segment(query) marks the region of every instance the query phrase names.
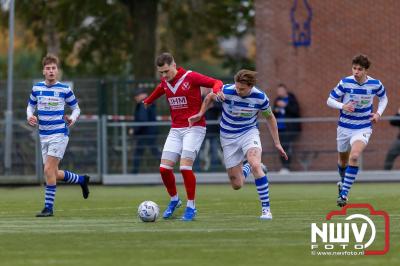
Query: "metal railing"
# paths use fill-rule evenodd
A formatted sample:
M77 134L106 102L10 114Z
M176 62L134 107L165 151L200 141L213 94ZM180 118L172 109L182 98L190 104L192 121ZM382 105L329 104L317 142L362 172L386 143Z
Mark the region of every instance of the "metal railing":
M100 181L104 175L128 175L134 173L132 169L135 160L134 155L140 145L147 143L144 148L154 148L161 151L170 127L170 121L140 123L128 121L113 121L104 115L100 117L94 116L89 119L80 119L76 125L71 129L70 140L60 168L82 173L88 173L94 176L94 180ZM293 171L335 170L336 162L336 117L322 117L320 118L306 118L285 120L291 122L302 122L303 130L299 139L293 143L292 160ZM14 140L12 144L12 153L13 163L10 175L14 178L23 180L29 177L34 184L43 181L43 174L40 143L37 134L37 130L28 126L25 120L16 120L13 124ZM398 128L388 125L387 120L399 118L393 117L382 117L381 121L375 126L372 137L363 157L363 167L367 170L383 170L383 162L392 142L397 138ZM194 169L199 172L218 171L224 171L219 144L212 144L208 139L202 147ZM273 145L265 123L265 119L260 119L259 125L263 147L263 161L271 171L277 171L281 167L279 157ZM135 170L139 173L157 173L158 169L160 158L151 153L151 149L144 149L140 159L140 168ZM158 127L158 134L150 136L137 136L131 133L138 126ZM3 141L4 127L4 121L0 119L0 159L4 156L4 145ZM218 163L210 162L211 153L218 153ZM3 165L0 165L0 181L6 178ZM219 121L207 121L208 125L217 124ZM209 133L208 137L219 137ZM395 165L395 169L400 169L399 164Z

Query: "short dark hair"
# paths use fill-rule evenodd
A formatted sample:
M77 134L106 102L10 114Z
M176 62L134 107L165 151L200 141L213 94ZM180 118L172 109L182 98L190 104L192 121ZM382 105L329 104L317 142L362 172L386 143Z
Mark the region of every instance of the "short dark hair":
M234 77L235 82L242 83L252 87L253 86L255 85L257 81L256 76L257 72L245 69L241 69L243 70L238 71Z
M42 60L42 65L43 67L49 64L52 64L53 63L57 65L58 68L59 66L59 61L58 57L53 54L47 54Z
M282 83L279 83L277 86L277 88L282 87L286 89L287 91L287 87L286 84Z
M367 69L370 67L371 63L366 55L360 54L358 55L356 55L352 60L352 65L359 65L364 68Z
M170 65L174 62L174 60L173 56L169 53L165 53L167 52L163 53L156 58L156 66L161 67L165 65L165 64Z

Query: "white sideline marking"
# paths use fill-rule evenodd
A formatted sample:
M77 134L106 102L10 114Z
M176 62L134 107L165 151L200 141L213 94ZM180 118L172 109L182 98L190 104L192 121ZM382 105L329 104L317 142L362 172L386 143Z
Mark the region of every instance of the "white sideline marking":
M92 229L80 228L72 228L70 230L66 230L65 226L60 226L56 228L42 228L43 226L42 224L41 227L26 227L28 226L1 228L0 226L0 233L3 234L28 233L41 233L39 234L48 233L85 233L100 232L107 233L124 232L128 233L130 232L134 233L143 232L149 233L178 232L197 232L201 233L226 232L242 232L257 231L260 229L252 228L215 228L211 229L199 228L175 228L177 229L167 228L163 229L159 228L134 228L132 227L118 228L96 227Z
M109 208L88 208L70 209L56 209L55 212L63 212L68 211L66 212L75 211L90 211L105 210L109 210L128 209L135 209L135 207L111 207ZM18 210L16 211L11 211L13 212L7 211L0 211L0 214L17 214L28 213L32 213L33 216L35 213L31 211L25 211L27 210L20 211L22 210Z

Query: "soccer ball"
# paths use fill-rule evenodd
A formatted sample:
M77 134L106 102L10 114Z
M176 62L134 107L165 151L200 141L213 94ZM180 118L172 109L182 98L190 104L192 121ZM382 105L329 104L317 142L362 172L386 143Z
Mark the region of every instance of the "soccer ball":
M141 203L138 208L138 217L144 222L155 222L159 214L159 208L158 206L155 202L151 201L145 201Z

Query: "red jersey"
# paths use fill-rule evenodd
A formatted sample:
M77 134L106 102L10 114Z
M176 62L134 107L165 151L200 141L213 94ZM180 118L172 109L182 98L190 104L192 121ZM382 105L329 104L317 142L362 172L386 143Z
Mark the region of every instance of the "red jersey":
M212 88L214 93L220 91L223 84L221 80L214 79L196 72L186 70L180 67L175 77L170 81L168 81L163 78L151 95L144 100L144 103L149 104L153 103L158 98L164 94L166 94L166 98L169 105L172 122L171 128L181 128L189 126L188 119L191 116L197 114L200 110L202 104L202 100L200 87ZM204 115L201 120L195 123L194 126L206 126Z

